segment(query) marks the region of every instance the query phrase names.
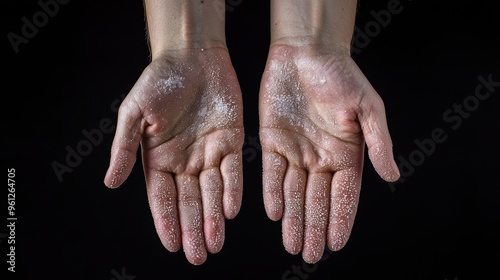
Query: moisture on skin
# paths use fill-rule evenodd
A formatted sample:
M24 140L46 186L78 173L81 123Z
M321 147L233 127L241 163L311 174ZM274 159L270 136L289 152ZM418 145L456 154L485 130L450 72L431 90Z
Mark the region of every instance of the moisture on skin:
M304 202L304 191L306 187L306 175L304 171L298 168L291 166L289 166L286 172L283 184L284 209L282 225L283 241L285 248L288 251L293 254L297 254L301 251L304 237L304 212L303 208Z
M144 71L121 106L110 167L105 179L106 186L117 187L128 177L135 161L135 153L140 145L151 211L158 235L166 249L173 252L182 248L189 262L198 265L205 262L208 252L213 253L219 252L224 243L225 218L234 218L240 209L242 192L242 164L241 151L244 139L241 92L226 49L218 48L206 49L201 53L194 51L173 53L155 58Z
M365 140L363 134L366 128L383 128L372 131L368 139L370 159L383 179L396 179L398 175L392 155L388 149L390 145L389 136L384 134L384 119L377 119L384 111L375 112L371 102L379 98L375 91L370 91L371 87L350 57L323 54L305 47L277 46L271 49L261 85L260 102L260 136L263 153L263 192L266 212L271 220L282 220L283 243L286 250L293 255L301 252L305 262L314 263L320 260L326 244L331 250L340 250L347 242L354 222L360 192ZM370 108L372 114L366 114L365 108ZM377 141L381 146L372 144Z
M334 175L333 183L334 182L336 186L332 188L331 195L330 222L328 241L329 246L331 250L336 251L340 250L346 243L351 231L357 209L359 196L359 175L354 168L341 171Z
M264 199L271 199L271 201L265 201L266 212L271 219L276 220L280 218L283 212L283 193L282 189L284 178L284 171L286 167L286 163L285 159L281 156L275 153L264 153L263 158L263 167L267 174L266 180L263 183Z
M220 172L217 168L213 168L203 171L200 175L200 181L201 195L203 207L203 215L204 223L205 241L207 249L210 253L216 253L222 248L224 237L224 219L222 205L222 197L223 189L221 188L222 182Z
M270 108L273 108L268 111L268 118L276 118L275 121L278 122L282 121L290 123L290 126L311 133L315 133L315 127L308 122L304 122L304 118L307 118L306 111L307 105L307 101L297 80L296 71L296 66L289 61L271 61L269 65L269 72L276 73L270 79L266 81L264 86L268 92L274 92L274 94L267 96L265 101Z
M126 173L128 166L127 164L129 160L129 154L127 153L120 153L117 159L114 161L115 167L113 170L112 178L113 178L110 184L110 187L116 187L118 184L118 182L122 181L124 176L126 176L125 172Z
M174 252L178 250L180 246L180 232L177 211L177 205L176 200L177 194L175 186L171 175L168 175L160 173L156 173L151 177L153 177L148 185L148 198L151 210L160 239L167 250Z
M304 259L306 262L313 263L317 262L323 254L326 240L326 230L329 216L330 184L330 174L325 174L317 173L315 174L309 174L306 192L305 209L305 234L303 254Z

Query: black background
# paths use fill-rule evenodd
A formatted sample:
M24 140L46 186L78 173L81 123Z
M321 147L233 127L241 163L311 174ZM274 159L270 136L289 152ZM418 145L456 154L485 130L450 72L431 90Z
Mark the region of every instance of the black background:
M137 162L131 175L123 186L115 190L106 189L102 182L107 167L113 133L104 134L102 141L59 183L51 165L55 160L64 164L68 146L75 148L85 137L81 131L96 129L103 118L110 118L115 125L117 114L110 108L113 101L126 94L149 62L149 52L146 42L142 1L71 1L59 9L27 44L21 44L17 55L7 37L8 32L21 33L23 15L30 19L40 8L35 0L25 1L4 1L2 9L4 57L2 63L4 124L2 132L4 136L3 168L16 168L16 275L21 279L118 279L114 273L130 275L137 279L460 279L495 279L499 277L499 190L498 115L500 86L485 100L454 130L442 114L475 93L479 75L500 81L499 26L496 22L500 11L498 1L436 1L400 0L404 11L392 17L389 25L381 29L360 52L353 57L385 102L395 155L406 158L418 148L413 140L429 138L435 128L442 128L448 137L412 171L403 183L399 182L391 188L377 176L370 162L366 161L358 213L351 238L343 250L326 255L327 259L303 270L301 256L288 255L282 246L280 222L269 221L265 215L261 194L261 160L256 145L245 144L244 189L243 207L237 218L227 222L225 244L220 254L210 255L202 266L189 265L182 251L170 253L163 248L155 232L147 201L141 163ZM243 90L247 142L252 137L258 138L257 100L260 79L265 64L269 41L269 5L267 1L244 0L227 11L227 39L230 53ZM375 18L369 12L386 9L387 1L366 1L360 0L356 25L362 29ZM1 237L2 271L6 271L7 238ZM301 267L302 275L283 274L295 266ZM0 233L8 232L2 225Z

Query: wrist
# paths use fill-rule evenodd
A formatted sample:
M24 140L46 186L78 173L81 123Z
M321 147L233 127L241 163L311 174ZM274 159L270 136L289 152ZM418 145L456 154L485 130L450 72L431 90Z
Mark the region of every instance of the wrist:
M145 0L145 6L148 34L151 53L153 59L163 52L171 50L192 49L206 49L215 47L226 48L225 29L224 0L185 0L181 1L173 0Z
M354 27L354 23L356 4L356 0L320 0L314 1L292 0L272 0L271 5L271 45L310 46L320 49L350 53L350 48Z

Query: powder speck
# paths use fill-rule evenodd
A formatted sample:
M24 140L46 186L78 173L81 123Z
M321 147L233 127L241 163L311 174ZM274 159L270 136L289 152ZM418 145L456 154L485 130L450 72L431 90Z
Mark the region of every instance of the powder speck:
M269 105L268 114L271 121L276 122L284 121L288 123L298 131L302 130L309 133L316 133L316 127L307 119L307 101L304 95L304 91L299 83L295 65L289 61L281 62L271 61L268 72L273 73L266 82L265 87L269 93L266 101ZM271 119L275 117L275 121Z
M161 94L169 93L170 92L175 89L182 88L184 88L183 82L185 78L179 75L172 72L171 71L166 79L159 79L156 84L156 90Z
M357 181L359 174L353 168L352 170L346 169L338 172L334 177L335 183L333 186L331 193L331 203L332 201L330 216L329 242L331 249L335 251L341 249L345 244L349 236L356 213L359 195L359 181Z
M207 111L208 111L206 106L203 106L198 112L198 116L201 117L205 117L207 115Z
M229 103L225 101L224 100L224 99L219 96L216 96L214 99L214 103L215 111L220 114L222 115L226 115L230 113L232 108L231 108Z

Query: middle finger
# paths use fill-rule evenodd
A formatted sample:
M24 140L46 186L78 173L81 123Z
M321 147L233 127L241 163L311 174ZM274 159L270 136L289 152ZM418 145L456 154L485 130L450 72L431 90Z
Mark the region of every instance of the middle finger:
M204 240L203 227L203 212L198 180L196 176L185 174L187 175L177 175L175 179L178 190L178 201L180 224L182 235L182 242L185 254L189 262L196 265L202 264L206 260L207 254Z

